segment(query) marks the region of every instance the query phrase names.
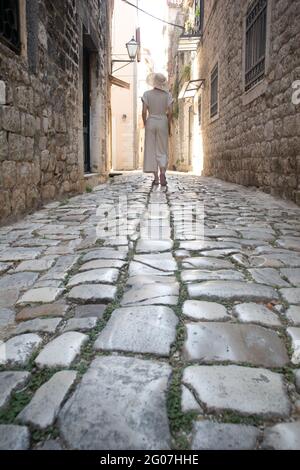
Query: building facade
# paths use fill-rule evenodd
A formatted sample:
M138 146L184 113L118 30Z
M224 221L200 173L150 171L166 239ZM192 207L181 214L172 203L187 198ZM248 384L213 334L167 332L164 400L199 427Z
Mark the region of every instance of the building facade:
M59 2L52 0L8 0L0 4L0 221L8 220L38 207L44 202L83 190L88 186L99 182L108 173L110 88L109 74L110 66L112 0L66 0Z
M113 76L117 78L120 84L128 84L128 89L124 86L113 86L112 91L112 169L115 171L126 171L135 170L138 166L138 133L137 110L138 65L137 60L130 63L117 62L129 60L126 44L133 38L138 39L138 15L137 10L120 0L115 0L115 5L113 18L112 39L112 51L113 65L112 70ZM133 0L133 4L137 5L137 0Z
M240 0L233 2L229 0L186 0L183 5L186 22L185 36L178 40L178 60L182 60L183 70L190 71L189 80L182 80L180 106L189 106L191 111L192 146L195 158L203 159L203 174L239 184L258 187L269 193L300 203L300 49L299 45L300 29L300 1L286 0ZM182 115L180 121L187 121ZM187 140L187 130L183 131Z

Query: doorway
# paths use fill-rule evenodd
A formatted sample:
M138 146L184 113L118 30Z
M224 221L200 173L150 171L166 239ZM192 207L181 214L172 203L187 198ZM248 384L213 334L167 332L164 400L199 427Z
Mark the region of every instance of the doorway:
M189 127L188 150L188 165L190 166L192 165L193 153L193 141L194 121L194 107L192 104L189 108Z
M90 119L91 99L90 94L91 90L90 81L90 52L88 48L83 48L83 133L84 155L84 173L91 173L91 156L90 133Z

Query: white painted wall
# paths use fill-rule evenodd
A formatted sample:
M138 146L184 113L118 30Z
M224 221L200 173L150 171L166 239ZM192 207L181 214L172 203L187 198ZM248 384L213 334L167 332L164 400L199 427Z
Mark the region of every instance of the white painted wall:
M126 64L118 63L113 63L113 76L130 83L130 90L125 89L112 85L112 118L113 122L112 133L112 158L113 170L133 170L137 168L138 163L137 124L137 105L136 101L137 89L137 64L130 64L115 73L114 71ZM125 60L129 59L126 47L126 43L134 36L137 25L137 10L120 0L115 0L112 37L112 49L113 59ZM133 0L133 3L137 4L137 0Z

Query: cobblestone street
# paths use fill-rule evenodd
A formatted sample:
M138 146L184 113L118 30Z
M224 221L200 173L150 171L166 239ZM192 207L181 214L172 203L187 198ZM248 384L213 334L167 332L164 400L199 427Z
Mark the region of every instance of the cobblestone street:
M54 202L17 223L0 229L0 365L0 449L109 449L114 450L153 449L300 449L300 209L292 203L273 198L265 193L209 178L173 173L168 176L168 188L152 186L150 177L136 173L116 177L87 193L59 202ZM118 225L121 233L109 232Z

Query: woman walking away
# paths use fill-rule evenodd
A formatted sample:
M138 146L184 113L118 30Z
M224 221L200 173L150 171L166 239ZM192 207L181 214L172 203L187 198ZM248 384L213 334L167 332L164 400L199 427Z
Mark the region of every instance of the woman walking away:
M152 73L147 78L147 82L153 89L145 92L142 98L143 104L143 111L142 115L145 129L144 173L154 173L154 179L153 184L158 185L160 180L161 186L166 186L166 171L168 164L168 135L170 135L172 116L172 106L173 100L171 95L168 90L166 77L162 74L158 73ZM158 173L158 169L160 169L160 179Z

